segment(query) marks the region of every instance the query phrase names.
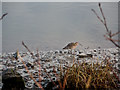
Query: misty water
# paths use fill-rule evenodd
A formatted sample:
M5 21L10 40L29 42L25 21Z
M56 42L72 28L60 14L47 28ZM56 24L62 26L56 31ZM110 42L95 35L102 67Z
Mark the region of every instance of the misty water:
M26 2L21 3L21 2L14 3L16 2L4 2L2 3L3 7L2 6L3 13L8 13L8 15L3 19L2 24L2 51L5 52L13 52L17 50L17 49L25 51L25 49L20 42L24 41L30 49L35 51L37 47L40 50L44 51L49 50L61 50L64 46L70 42L76 42L76 41L80 43L85 47L96 48L100 46L100 47L105 48L110 48L115 46L110 42L106 40L103 36L106 32L104 27L102 23L98 20L94 13L91 10L92 8L96 10L99 15L101 16L98 6L98 3L81 3L83 2L75 3L76 2L68 3L52 3L54 2L49 3L39 2L35 3L31 2L31 3ZM118 30L118 4L117 2L115 3L101 3L103 8L104 13L106 17L108 26L112 32L117 32ZM78 45L78 49L81 49L80 45L79 47Z

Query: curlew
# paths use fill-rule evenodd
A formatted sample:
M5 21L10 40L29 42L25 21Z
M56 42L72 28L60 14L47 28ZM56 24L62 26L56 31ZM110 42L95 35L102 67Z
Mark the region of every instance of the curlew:
M75 49L78 45L79 43L78 42L72 43L74 42L70 43L66 46L62 49Z

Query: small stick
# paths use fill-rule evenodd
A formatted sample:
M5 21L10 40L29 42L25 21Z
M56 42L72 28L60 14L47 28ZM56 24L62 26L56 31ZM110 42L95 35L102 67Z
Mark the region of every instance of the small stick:
M28 51L34 58L35 56L34 55L30 50L25 44L22 40L22 44Z
M98 15L94 9L91 9L94 13L97 16L98 20L100 20L100 22L102 22L105 27L105 29L106 29L108 36L110 38L109 41L111 41L116 47L120 48L120 45L118 44L112 39L112 37L120 33L120 32L118 32L113 34L111 32L110 30L108 29L107 22L106 22L106 19L103 12L102 7L101 7L101 4L99 3L99 8L103 18L103 20ZM104 21L103 20L104 20Z
M33 81L34 81L37 86L43 90L44 90L42 86L40 86L42 85L38 83L29 71L28 68L22 58L18 52L18 56L22 62L25 67L25 68L27 72L30 76Z
M120 42L120 40L117 40L109 38L105 35L103 36L108 40L113 40L115 42Z
M114 33L110 36L112 37L120 33L120 30L119 32Z
M4 13L0 19L1 20L9 13L5 13L5 15Z
M100 21L104 24L103 20L100 18L94 9L91 9Z

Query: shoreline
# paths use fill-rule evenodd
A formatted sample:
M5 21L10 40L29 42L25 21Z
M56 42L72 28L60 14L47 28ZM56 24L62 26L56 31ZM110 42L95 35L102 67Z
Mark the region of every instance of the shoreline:
M102 63L100 62L104 61L104 56L103 58L104 54L106 57L110 56L111 58L111 62L115 62L115 61L119 63L118 60L118 48L111 48L107 49L89 49L87 52L87 49L85 54L84 50L82 51L72 50L72 53L71 50L65 50L45 51L40 51L38 52L40 57L41 70L42 76L41 74L42 80L43 81L41 82L44 88L46 85L50 80L48 77L47 79L44 70L45 68L48 74L49 73L51 77L55 82L56 78L52 72L53 72L53 67L58 73L60 72L59 68L60 66L65 69L67 65L68 66L72 66L73 64L73 60L75 59L74 63L78 63L77 62L81 63L85 62L89 64L92 63L98 63L96 62ZM29 75L26 71L24 66L19 57L16 61L13 57L15 54L15 52L11 52L13 53L3 54L0 61L0 62L3 68L2 67L0 71L3 71L9 68L13 68L14 69L16 68L18 73L22 76L24 80L26 80L25 84L27 88L33 88L34 84L33 80L29 79ZM28 66L29 70L33 75L36 79L36 80L40 80L38 79L39 65L35 63L40 60L37 60L37 52L38 51L34 52L33 53L35 57L33 58L31 54L28 52L19 52L19 53L23 59L24 63ZM90 55L91 53L92 57L87 57L88 53ZM119 69L116 62L116 64L112 67L117 67ZM35 68L32 68L33 67Z

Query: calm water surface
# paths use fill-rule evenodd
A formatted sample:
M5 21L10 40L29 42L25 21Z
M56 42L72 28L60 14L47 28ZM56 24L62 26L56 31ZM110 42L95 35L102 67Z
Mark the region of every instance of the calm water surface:
M74 42L78 41L79 42L85 47L89 46L91 48L96 48L99 46L106 48L114 47L110 42L105 40L106 39L102 36L106 33L104 27L100 21L99 23L99 21L91 10L93 8L97 11L100 16L100 14L99 9L97 3L45 3L41 2L37 3L26 3L5 2L7 3L4 2L2 7L3 13L8 12L8 14L4 19L2 23L2 48L3 52L12 52L17 50L18 48L20 51L26 49L22 46L21 41L24 41L31 49L35 51L37 47L38 48L43 51L50 50L54 50L58 49L59 50L63 48L66 44L70 42ZM116 3L102 3L103 10L105 14L109 28L114 32L118 32L118 4ZM78 47L79 49L82 47Z

